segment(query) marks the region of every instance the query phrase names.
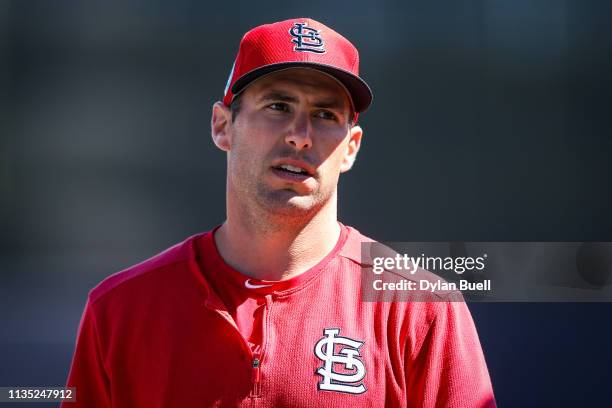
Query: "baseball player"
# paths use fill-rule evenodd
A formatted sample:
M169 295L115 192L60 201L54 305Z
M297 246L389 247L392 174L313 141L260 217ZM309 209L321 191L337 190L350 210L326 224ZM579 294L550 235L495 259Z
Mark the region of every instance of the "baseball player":
M222 99L212 107L211 131L214 144L227 154L226 221L212 230L189 238L154 257L107 278L90 292L80 325L68 386L76 387L76 402L64 406L105 407L488 407L496 405L487 368L471 316L464 302L444 300L421 302L364 302L361 275L372 263L362 255L362 243L372 241L353 228L337 222L337 186L340 174L352 168L364 133L356 121L372 102L372 91L359 75L359 55L352 43L327 26L306 17L259 26L244 34Z

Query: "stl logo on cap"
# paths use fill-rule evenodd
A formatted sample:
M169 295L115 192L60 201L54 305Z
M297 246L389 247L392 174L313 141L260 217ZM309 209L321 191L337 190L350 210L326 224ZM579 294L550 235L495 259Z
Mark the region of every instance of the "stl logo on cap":
M307 23L295 23L289 32L293 38L292 42L296 44L293 50L295 51L319 53L325 53L324 42L320 34L319 30L307 26Z

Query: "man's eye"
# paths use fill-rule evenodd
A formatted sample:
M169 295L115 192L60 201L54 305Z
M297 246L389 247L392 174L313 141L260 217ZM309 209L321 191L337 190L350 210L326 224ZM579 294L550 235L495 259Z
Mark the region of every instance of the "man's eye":
M338 119L336 115L333 112L325 110L320 110L322 111L318 111L315 116L323 119L337 121Z
M276 102L278 103L273 103L267 106L269 108L276 111L287 112L289 111L289 105L285 103Z

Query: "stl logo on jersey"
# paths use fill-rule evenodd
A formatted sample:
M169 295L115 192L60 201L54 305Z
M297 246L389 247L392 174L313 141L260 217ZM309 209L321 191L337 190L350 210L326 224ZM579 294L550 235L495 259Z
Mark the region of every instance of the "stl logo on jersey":
M317 369L316 373L323 378L318 384L318 390L343 392L353 394L361 394L367 390L362 381L365 376L366 372L364 363L357 357L361 357L359 349L365 342L339 336L340 328L327 328L323 330L324 336L316 343L314 351L317 358L323 361L323 366ZM336 345L340 346L336 353Z
M293 38L292 41L295 45L293 49L295 51L319 53L325 53L324 43L319 30L307 26L307 23L295 23L293 27L289 31L289 32Z

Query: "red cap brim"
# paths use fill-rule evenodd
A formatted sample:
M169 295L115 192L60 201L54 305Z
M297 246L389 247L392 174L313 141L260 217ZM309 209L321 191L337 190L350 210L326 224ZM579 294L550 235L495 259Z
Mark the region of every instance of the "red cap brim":
M243 75L235 81L231 89L231 91L235 96L247 87L251 83L255 80L267 74L280 70L297 67L302 67L315 69L330 75L337 79L343 85L344 85L350 94L356 113L364 112L368 108L372 102L373 96L372 91L365 81L350 72L329 65L311 62L286 62L266 65L253 70Z

